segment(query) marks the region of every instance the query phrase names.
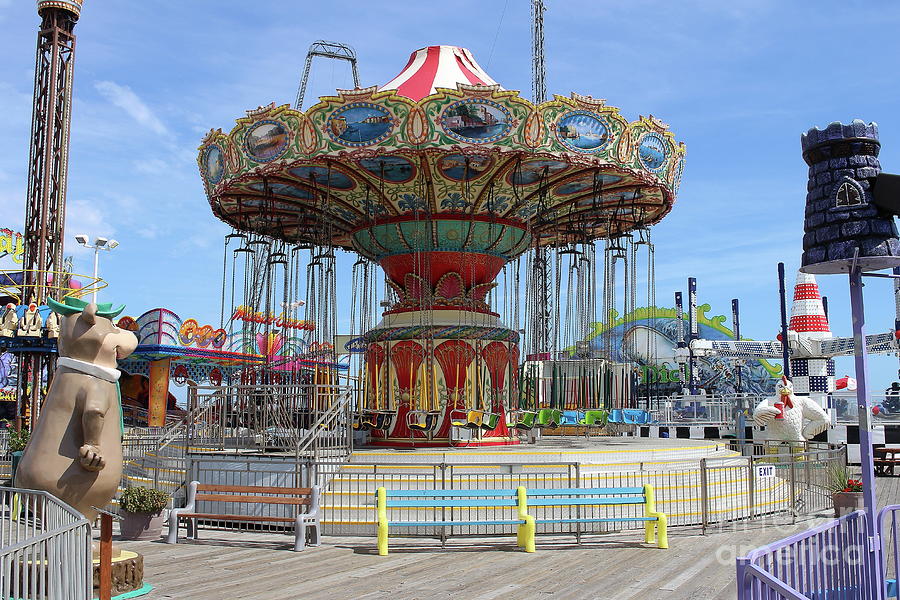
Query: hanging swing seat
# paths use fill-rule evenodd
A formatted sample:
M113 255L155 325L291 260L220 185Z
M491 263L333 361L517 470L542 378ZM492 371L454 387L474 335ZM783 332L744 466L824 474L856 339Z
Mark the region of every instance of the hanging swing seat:
M581 420L583 420L584 416L584 412L580 411L571 410L563 411L561 420L559 424L562 426L574 426L579 425Z
M375 418L374 413L368 412L364 412L356 415L352 426L354 430L363 431L371 430L374 426L375 422Z
M536 411L524 410L510 412L511 419L510 424L518 430L530 430L534 427L536 418L538 413Z
M440 411L422 411L410 411L407 415L407 427L410 433L410 442L414 441L416 431L424 434L427 439L431 440L433 432L436 427L441 415Z
M480 426L482 430L487 431L493 431L498 425L500 421L501 413L490 413L486 412L483 413L482 422Z
M623 409L623 423L631 425L645 425L650 423L651 419L648 411L637 409Z
M540 409L537 415L535 426L539 428L554 428L558 426L562 419L562 413L559 409L543 408L545 409Z
M376 413L374 429L385 430L389 428L395 414L393 411L380 411Z
M608 417L608 411L601 409L596 410L589 410L584 413L584 418L579 421L580 426L581 425L603 427L607 425Z
M613 409L610 414L608 421L614 423L628 425L647 425L651 420L650 415L647 411L638 409Z
M390 411L367 411L362 413L354 420L353 427L356 430L370 430L377 429L381 430L386 429L390 426L394 413Z
M436 426L440 416L440 411L410 411L407 415L407 425L409 429L417 431L428 432L432 431Z
M484 418L485 413L483 411L475 410L470 410L468 411L454 411L451 415L451 424L455 427L462 427L470 429L477 429L481 428Z

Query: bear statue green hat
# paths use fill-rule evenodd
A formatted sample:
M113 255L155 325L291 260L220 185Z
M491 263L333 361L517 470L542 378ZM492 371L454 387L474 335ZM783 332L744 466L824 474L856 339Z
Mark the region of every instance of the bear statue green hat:
M68 296L63 298L63 302L59 302L51 298L47 298L47 304L52 311L64 316L67 316L82 312L87 306L89 302L74 297ZM96 314L99 316L112 319L119 315L125 308L124 304L114 308L112 303L98 303Z

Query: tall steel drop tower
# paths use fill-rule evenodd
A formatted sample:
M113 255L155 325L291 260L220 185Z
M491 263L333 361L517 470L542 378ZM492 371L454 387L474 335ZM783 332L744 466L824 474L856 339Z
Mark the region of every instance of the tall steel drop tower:
M80 15L83 0L37 0L37 9L41 22L37 42L34 91L24 235L24 283L21 302L45 303L48 296L54 295L47 279L53 277L53 286L59 287L63 265L64 230L75 41L74 27ZM19 418L29 404L34 417L39 404L42 380L50 365L50 353L24 352L19 355Z
M550 267L551 254L550 250L537 244L534 249L531 272L526 293L531 295L530 303L534 312L529 323L532 328L526 347L527 355L552 352L555 359L556 333L551 338L554 299L551 294ZM546 71L544 51L544 28L543 23L545 7L543 0L531 0L532 24L532 102L536 105L546 101Z

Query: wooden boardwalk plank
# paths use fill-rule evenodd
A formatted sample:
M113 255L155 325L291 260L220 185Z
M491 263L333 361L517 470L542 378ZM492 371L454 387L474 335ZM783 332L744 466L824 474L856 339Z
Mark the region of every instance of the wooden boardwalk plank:
M701 534L700 528L670 528L670 550L643 545L641 530L583 537L579 546L571 535L537 536L537 553L528 554L516 549L513 536L451 539L443 551L438 540L425 538L391 538L391 555L377 557L374 537L326 537L319 548L311 547L300 553L291 552L293 535L201 530L201 540L168 545L161 542L117 542L121 547L145 554L145 579L157 589L147 599L188 598L195 600L219 600L223 598L258 598L262 600L342 600L346 598L372 600L418 600L524 598L640 600L706 600L735 598L734 557L822 522L827 513L817 518L805 517L792 526L786 517L747 523L735 523ZM877 478L878 505L900 502L900 477Z

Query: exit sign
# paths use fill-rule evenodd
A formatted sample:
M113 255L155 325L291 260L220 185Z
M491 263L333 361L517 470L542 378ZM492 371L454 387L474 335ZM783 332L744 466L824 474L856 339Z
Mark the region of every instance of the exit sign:
M756 477L757 479L770 478L775 477L775 465L758 465L755 467Z

